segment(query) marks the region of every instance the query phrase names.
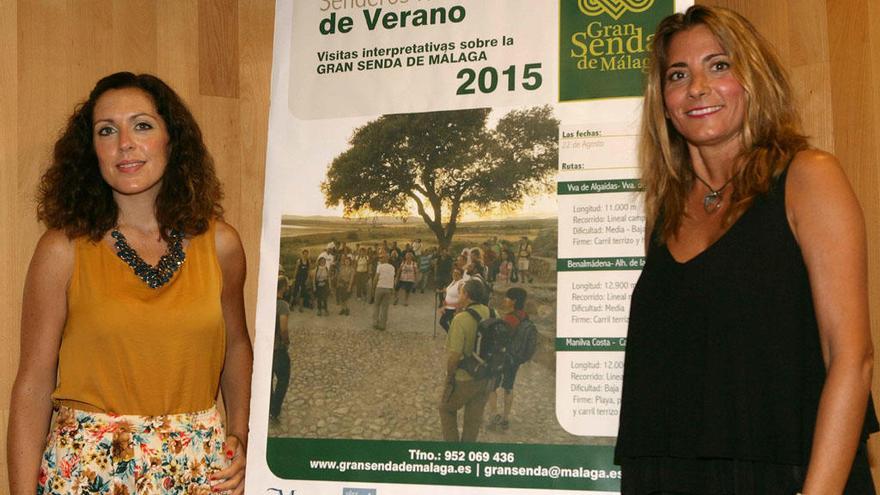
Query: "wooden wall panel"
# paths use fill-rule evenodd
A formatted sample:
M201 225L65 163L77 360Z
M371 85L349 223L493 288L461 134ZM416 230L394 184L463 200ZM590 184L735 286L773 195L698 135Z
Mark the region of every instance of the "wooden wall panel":
M0 202L0 270L3 274L0 285L0 399L0 493L7 493L6 438L9 397L18 362L20 299L27 265L42 228L36 221L34 200L37 183L49 159L50 147L76 104L84 100L98 78L120 70L155 73L169 83L185 100L201 126L227 192L224 204L229 222L239 228L248 259L249 280L245 288L248 319L253 334L266 141L274 22L274 0L225 0L200 4L198 0L116 0L109 2L102 0L0 0L0 116ZM206 5L214 9L210 19L200 18ZM207 50L200 40L217 40ZM207 65L203 53L209 53Z
M240 205L242 197L240 182L241 173L240 140L239 115L240 111L237 99L213 96L200 96L200 115L205 135L205 141L214 158L218 175L224 185L224 205ZM226 219L231 225L241 225L242 221L238 207L231 209L227 208Z
M185 99L192 112L197 112L197 97L199 93L199 72L192 69L199 64L199 41L198 30L193 29L193 19L198 18L198 5L194 2L182 2L178 0L157 0L157 10L162 13L162 21L157 26L157 44L162 55L158 60L157 73Z
M266 82L266 72L272 65L272 50L274 35L274 3L262 0L242 0L239 4L239 32L249 34L239 37L239 85L240 117L239 126L241 165L240 187L243 200L239 207L240 218L248 220L236 224L243 239L252 239L254 246L258 247L261 234L264 179L264 166L266 151L270 92ZM248 277L245 288L247 294L256 300L259 250L248 250ZM248 322L254 322L256 305L250 303L247 308ZM267 26L271 29L249 31L254 26Z
M156 2L144 2L140 0L115 0L109 3L103 2L103 6L97 6L97 10L112 9L112 23L110 32L112 40L112 59L113 67L108 72L116 71L118 67L136 73L155 73L157 69L158 48L157 43L157 24L164 21L164 13L161 22ZM70 4L77 5L77 1Z
M17 302L20 298L21 286L18 278L14 277L16 261L16 246L21 238L15 231L18 173L18 156L17 135L14 116L18 116L18 99L17 58L18 35L16 31L17 17L17 6L12 0L0 0L0 12L5 12L0 18L0 67L4 68L0 73L0 115L6 116L0 123L0 229L4 235L0 236L0 277L0 299L3 303L0 312L0 450L0 493L7 493L6 427L9 410L9 396L18 358L19 338L18 331L19 310Z
M832 110L828 38L828 34L824 0L802 0L797 3L797 15L789 18L786 24L790 29L789 44L789 54L791 82L797 97L805 132L810 136L812 144L820 149L834 150L833 120L829 117Z
M54 27L61 30L69 39L60 41L64 44L48 47L62 51L60 55L65 60L79 56L77 64L65 63L69 66L68 83L58 86L67 86L64 97L72 98L70 104L85 99L93 81L88 81L92 77L109 72L114 66L115 43L113 30L114 22L114 10L107 5L102 6L100 0L89 0L83 3L67 2L67 14L71 16L68 20L58 19L53 21ZM40 40L34 40L35 44Z
M238 5L236 0L199 0L199 64L200 90L202 94L214 96L238 97Z

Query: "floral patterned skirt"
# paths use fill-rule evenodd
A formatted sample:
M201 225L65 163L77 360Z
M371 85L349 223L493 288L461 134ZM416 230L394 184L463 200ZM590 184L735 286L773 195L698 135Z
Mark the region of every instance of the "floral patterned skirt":
M81 411L60 405L52 424L40 469L38 495L61 494L211 494L209 475L227 465L228 461L224 456L225 433L216 406L201 412L156 416L114 415Z

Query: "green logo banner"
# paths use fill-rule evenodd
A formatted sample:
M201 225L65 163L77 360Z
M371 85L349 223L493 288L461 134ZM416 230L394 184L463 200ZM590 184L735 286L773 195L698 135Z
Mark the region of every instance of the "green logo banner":
M560 40L559 44L560 76L559 100L565 101L618 97L636 97L642 95L644 74L646 70L654 31L661 19L674 12L674 0L560 0Z

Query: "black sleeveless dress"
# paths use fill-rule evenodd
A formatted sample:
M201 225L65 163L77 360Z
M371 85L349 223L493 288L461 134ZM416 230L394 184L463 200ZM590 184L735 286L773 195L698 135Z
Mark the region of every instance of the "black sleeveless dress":
M799 491L804 480L825 373L807 269L786 217L784 195L786 174L782 174L768 193L755 199L750 207L719 240L691 260L680 264L672 257L666 245L651 241L645 266L633 294L627 342L619 433L615 456L623 471L622 494L660 493L790 495ZM874 494L863 444L858 453L847 494ZM870 403L862 445L869 431L877 431L877 420Z

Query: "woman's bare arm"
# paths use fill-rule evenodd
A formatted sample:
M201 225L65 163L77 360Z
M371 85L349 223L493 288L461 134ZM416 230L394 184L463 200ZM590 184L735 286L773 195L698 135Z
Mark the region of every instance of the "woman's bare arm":
M227 447L233 456L231 466L215 474L215 478L226 480L214 487L218 490L232 490L235 495L243 494L246 445L247 439L250 393L253 353L249 335L247 330L243 291L246 274L246 264L244 251L237 233L230 225L218 220L216 227L216 242L218 258L223 276L223 291L221 295L227 342L225 362L221 377L221 385L227 417Z
M67 290L72 272L74 256L72 243L63 232L53 230L45 233L38 243L29 267L23 294L21 330L20 361L11 396L11 411L8 428L7 458L11 493L15 495L31 495L36 492L40 464L52 412L51 395L56 385L56 375L58 354L67 312Z
M786 205L790 223L801 248L809 275L827 375L821 396L812 450L803 493L809 495L841 494L850 472L862 427L872 378L872 347L869 329L866 236L862 211L843 171L833 156L823 152L810 150L799 153L790 168L786 191Z

